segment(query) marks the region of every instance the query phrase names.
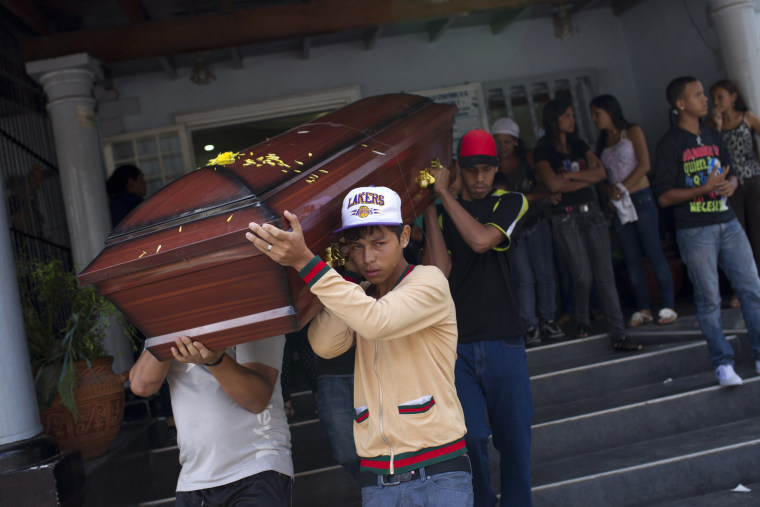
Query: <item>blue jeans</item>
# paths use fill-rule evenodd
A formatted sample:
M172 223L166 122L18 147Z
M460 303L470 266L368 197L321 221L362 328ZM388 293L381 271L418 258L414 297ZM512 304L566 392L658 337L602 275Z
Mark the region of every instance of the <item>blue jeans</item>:
M475 505L493 507L498 499L489 483L489 468L488 449L489 435L493 433L493 444L500 454L501 506L532 506L530 476L531 426L533 411L526 354L521 336L503 340L481 341L457 344L458 357L455 366L455 381L458 397L463 409L467 431L465 441L472 464Z
M573 281L574 316L576 323L587 325L589 321L589 299L593 280L596 284L599 300L610 328L611 337L615 340L625 337L625 333L622 314L612 266L611 249L607 221L596 205L591 205L593 209L584 213L576 212L552 215L552 232L554 241L569 266Z
M616 213L613 221L614 227L620 241L629 277L634 293L638 310L651 308L650 296L646 277L643 269L642 258L642 250L650 262L659 288L660 304L662 308L674 308L674 292L671 272L660 243L659 233L658 212L651 189L647 187L630 195L638 217L637 221L622 225Z
M544 322L554 320L556 312L556 296L553 264L551 231L548 221L541 220L530 228L521 232L516 243L512 272L518 308L525 329L538 327L539 319Z
M422 476L418 479L390 486L371 486L362 488L362 507L471 507L473 503L472 476L469 472L461 471L453 471L434 475L430 477Z
M734 219L725 223L677 230L676 235L682 259L686 265L689 277L694 289L694 297L697 308L697 318L708 345L712 367L727 364L733 364L733 350L722 331L721 320L721 301L719 287L718 266L722 270L729 280L739 299L742 313L748 331L754 358L760 360L760 281L750 245L746 235L738 221Z
M329 439L332 457L356 480L359 470L359 460L354 443L353 432L354 419L353 402L354 376L331 376L325 375L318 378L319 419L322 426Z
M552 241L552 246L554 263L557 273L557 287L559 294L560 310L563 315L573 315L572 286L572 277L567 262L562 255L556 241Z

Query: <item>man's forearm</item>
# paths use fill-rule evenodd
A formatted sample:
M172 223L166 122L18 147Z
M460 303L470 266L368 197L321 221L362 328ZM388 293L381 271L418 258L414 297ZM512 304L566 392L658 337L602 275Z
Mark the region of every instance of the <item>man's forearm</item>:
M144 350L129 372L130 388L134 394L145 397L150 396L159 390L168 373L171 361L160 361L147 350Z
M425 234L425 247L422 254L422 260L423 264L436 266L448 277L451 267L451 260L449 256L443 235L438 223L438 214L435 207L431 206L424 212Z
M453 195L447 192L442 192L439 196L446 212L451 219L462 238L472 250L478 253L482 253L487 251L500 243L504 239L500 232L496 228L484 225L479 222L463 208Z
M242 365L238 363L231 357L225 353L222 362L215 366L206 366L230 398L243 408L257 414L265 410L270 401L277 377L278 371L270 367L257 363L249 365Z
M658 202L661 207L667 207L690 201L699 196L709 193L709 192L704 184L703 186L690 188L674 188L665 192L658 197Z

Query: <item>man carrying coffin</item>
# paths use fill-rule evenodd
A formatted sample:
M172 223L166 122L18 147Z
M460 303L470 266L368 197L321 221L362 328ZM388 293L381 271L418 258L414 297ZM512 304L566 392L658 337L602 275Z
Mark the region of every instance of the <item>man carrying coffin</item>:
M259 250L280 264L294 268L325 307L312 321L309 330L309 339L314 350L320 357L333 358L355 346L354 439L360 461L363 505L384 507L395 505L463 506L472 505L473 497L470 466L464 442L465 427L463 415L454 384L454 366L456 359L457 329L454 305L446 279L437 267L408 265L402 253L409 241L411 227L403 224L399 194L385 187L362 187L349 192L342 204L342 232L348 246L351 259L366 281L359 284L345 279L307 248L297 216L284 211L292 230L285 231L268 224L251 223L247 237Z
M243 344L227 349L212 350L186 336L177 337L172 348L174 359L161 362L146 349L130 371L130 388L137 396L149 396L157 392L166 377L171 390L172 408L176 425L181 468L177 486L176 503L177 507L244 505L267 507L292 505L293 466L290 449L290 433L285 415L278 373L282 363L285 336L280 335Z

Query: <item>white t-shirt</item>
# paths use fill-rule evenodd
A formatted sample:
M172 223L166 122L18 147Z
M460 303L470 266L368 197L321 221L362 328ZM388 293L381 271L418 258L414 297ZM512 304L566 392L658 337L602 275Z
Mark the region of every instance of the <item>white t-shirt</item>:
M268 408L257 415L241 407L230 398L205 366L172 361L167 377L170 388L173 413L176 425L181 468L176 491L191 491L224 485L267 470L273 470L293 477L289 426L284 411L279 374ZM259 363L281 370L285 340L283 334L227 349L226 353L240 364Z

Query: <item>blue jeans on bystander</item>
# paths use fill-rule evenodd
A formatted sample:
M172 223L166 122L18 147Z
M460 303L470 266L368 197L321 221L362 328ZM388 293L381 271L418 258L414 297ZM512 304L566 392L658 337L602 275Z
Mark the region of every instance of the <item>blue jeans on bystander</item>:
M593 281L596 285L599 300L610 328L610 334L613 340L624 339L625 332L622 314L612 265L611 250L607 221L596 204L589 204L590 210L586 212L555 213L552 217L552 232L554 240L571 271L573 282L574 317L577 324L588 325L590 296Z
M551 231L548 221L542 219L530 228L521 232L515 246L512 272L518 307L523 324L526 329L539 327L539 317L542 322L555 320L556 308L556 298Z
M738 220L734 219L726 223L676 230L676 236L682 260L686 264L689 277L693 286L698 322L707 342L712 367L727 364L733 364L733 350L722 331L721 320L721 300L719 286L718 266L723 271L731 283L739 299L742 313L748 332L754 358L760 361L760 281L748 239Z
M658 212L651 189L647 187L630 195L638 217L637 221L623 225L616 214L613 220L614 227L620 241L625 260L626 266L636 301L636 310L651 309L650 295L647 282L642 263L642 249L649 261L658 284L661 308L674 308L674 293L672 277L668 263L661 246L659 235Z
M317 382L319 405L319 416L320 422L329 440L333 458L342 466L350 476L356 479L359 471L359 460L354 443L353 432L354 417L353 400L354 379L353 375L325 375L319 377Z
M463 409L467 431L465 440L472 464L475 505L493 507L498 500L490 484L488 449L489 435L493 433L493 444L500 454L501 506L532 506L530 476L531 425L533 414L533 409L526 355L522 336L502 340L480 341L458 344L457 349L458 356L455 367L455 382L459 399Z

